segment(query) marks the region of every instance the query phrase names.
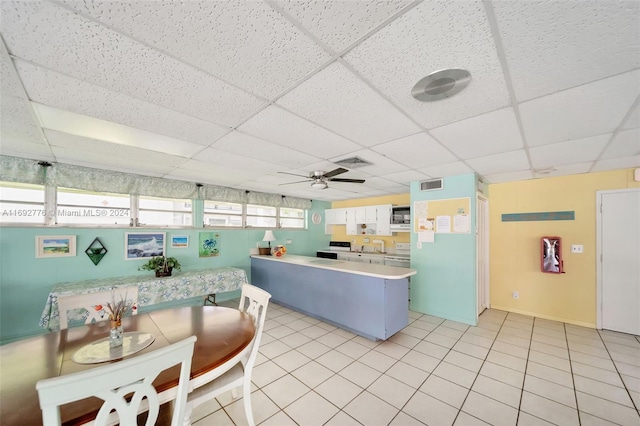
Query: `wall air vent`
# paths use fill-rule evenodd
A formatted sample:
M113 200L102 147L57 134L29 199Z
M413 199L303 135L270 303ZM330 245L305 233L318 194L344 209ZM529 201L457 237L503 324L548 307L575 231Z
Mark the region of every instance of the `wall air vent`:
M351 168L355 168L367 166L372 165L372 163L358 157L353 157L345 159L335 162L335 164L351 169Z
M442 177L437 179L433 179L428 181L421 181L420 184L420 191L424 191L439 190L443 189L443 181Z

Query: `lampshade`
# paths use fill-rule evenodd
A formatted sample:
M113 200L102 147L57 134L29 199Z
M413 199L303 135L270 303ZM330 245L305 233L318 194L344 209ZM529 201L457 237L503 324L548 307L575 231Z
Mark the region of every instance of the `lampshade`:
M266 230L262 241L269 241L267 242L275 241L276 239L273 233L274 232L270 230Z

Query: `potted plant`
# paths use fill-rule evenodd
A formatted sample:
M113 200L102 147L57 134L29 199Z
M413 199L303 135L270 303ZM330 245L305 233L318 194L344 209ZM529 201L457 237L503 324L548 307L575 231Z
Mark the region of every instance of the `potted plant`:
M155 271L156 277L172 276L171 275L173 269L180 270L181 266L179 262L176 258L172 257L156 256L148 260L148 262L140 266L138 270L144 270Z

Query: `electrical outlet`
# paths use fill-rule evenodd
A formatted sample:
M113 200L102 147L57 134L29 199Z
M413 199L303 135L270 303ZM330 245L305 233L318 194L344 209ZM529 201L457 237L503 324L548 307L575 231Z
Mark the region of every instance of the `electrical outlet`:
M292 240L291 239L287 239L286 242L286 244L290 245L292 244Z
M519 292L517 291L513 291L512 293L512 297L515 299L519 299Z
M368 238L364 238L364 243L369 243L370 241L370 239Z
M583 245L571 245L571 252L574 253L579 253L577 254L583 253Z

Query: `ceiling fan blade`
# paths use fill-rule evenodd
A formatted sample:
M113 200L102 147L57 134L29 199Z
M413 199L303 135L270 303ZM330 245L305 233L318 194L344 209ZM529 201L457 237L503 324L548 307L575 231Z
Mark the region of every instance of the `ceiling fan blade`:
M279 184L279 186L286 185L301 183L307 183L310 181L306 180L304 181L298 181L285 183Z
M286 174L300 177L309 178L310 178L310 177L306 175L302 175L286 172L278 172L276 173L282 174Z
M363 179L355 179L337 178L332 178L327 180L334 182L342 182L359 183L363 183L366 181Z
M348 170L344 168L338 168L334 170L326 173L322 176L326 178L330 178L332 177L343 173L348 172Z

